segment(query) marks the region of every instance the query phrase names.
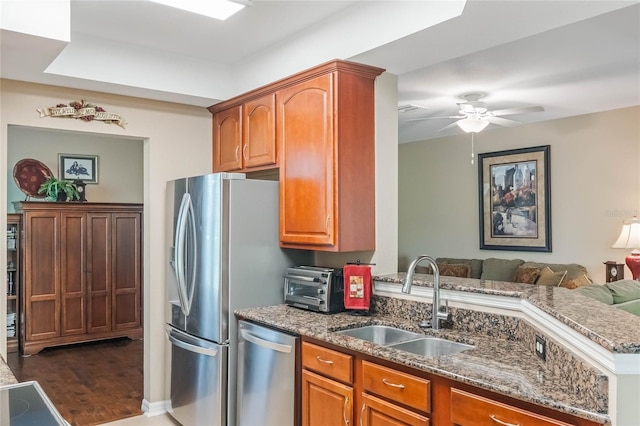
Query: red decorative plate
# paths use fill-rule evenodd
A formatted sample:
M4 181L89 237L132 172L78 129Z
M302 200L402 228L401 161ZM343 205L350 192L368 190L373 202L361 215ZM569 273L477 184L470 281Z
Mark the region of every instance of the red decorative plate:
M13 171L13 177L18 187L29 197L40 198L44 198L47 194L38 194L38 190L48 177L53 175L50 169L46 165L39 161L34 159L22 159L15 164Z

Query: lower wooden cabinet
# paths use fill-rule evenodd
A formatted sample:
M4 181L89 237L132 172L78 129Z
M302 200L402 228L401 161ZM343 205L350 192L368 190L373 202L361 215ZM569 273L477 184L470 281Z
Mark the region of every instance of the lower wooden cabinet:
M493 400L486 398L455 388L451 388L451 420L454 424L462 426L500 425L504 426L515 425L560 426L569 426L571 424L556 420Z
M429 418L425 416L365 393L361 396L362 406L360 412L360 425L365 426L429 426L430 422Z
M353 397L354 393L352 387L324 377L303 369L302 376L302 426L353 425Z
M504 396L453 380L389 362L353 351L347 351L314 339L303 338L302 351L302 425L323 426L351 425L364 426L426 426L482 426L530 425L535 426L598 426L595 422Z
M25 354L37 353L45 347L124 336L137 339L142 337L141 310L142 257L142 204L133 204L23 202L24 214L24 336L20 350Z

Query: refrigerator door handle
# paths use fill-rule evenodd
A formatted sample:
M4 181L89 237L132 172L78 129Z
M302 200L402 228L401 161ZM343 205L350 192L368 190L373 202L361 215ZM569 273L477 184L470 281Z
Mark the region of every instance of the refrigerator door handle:
M293 348L291 345L281 344L265 340L255 336L246 330L241 329L241 335L245 340L257 345L273 350L284 353L291 353Z
M169 341L176 346L188 351L214 357L216 356L218 351L213 349L205 348L194 345L180 340L176 337L169 331L167 331L167 336Z
M187 285L185 266L185 248L186 242L185 238L188 231L190 232L192 239L196 237L195 224L190 194L186 192L183 196L176 224L176 232L174 245L175 247L175 260L174 267L178 288L178 293L181 305L182 312L185 316L189 315L193 299L193 295L195 287L195 275L197 256L196 252L193 253L193 262L189 285ZM187 295L187 287L190 291ZM191 227L186 227L190 223ZM194 251L196 250L194 244Z

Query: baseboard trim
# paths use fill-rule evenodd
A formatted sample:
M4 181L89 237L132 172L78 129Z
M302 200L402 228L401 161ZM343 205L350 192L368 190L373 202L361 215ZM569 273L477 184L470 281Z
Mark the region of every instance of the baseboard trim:
M149 417L153 417L158 415L162 415L167 413L167 407L170 401L160 401L151 403L145 399L143 399L141 408L145 416Z

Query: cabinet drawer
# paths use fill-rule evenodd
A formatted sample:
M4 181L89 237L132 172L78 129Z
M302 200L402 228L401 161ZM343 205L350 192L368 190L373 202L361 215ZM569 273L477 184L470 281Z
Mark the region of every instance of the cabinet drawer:
M429 413L431 409L430 398L430 381L412 375L397 371L365 361L362 361L363 391L373 393L416 409Z
M504 426L512 425L561 426L569 426L569 424L527 411L502 403L476 395L457 389L451 387L451 419L452 423L463 426L487 425Z
M302 349L302 361L303 367L317 372L324 375L345 383L353 383L353 361L352 356L306 342L303 342Z

